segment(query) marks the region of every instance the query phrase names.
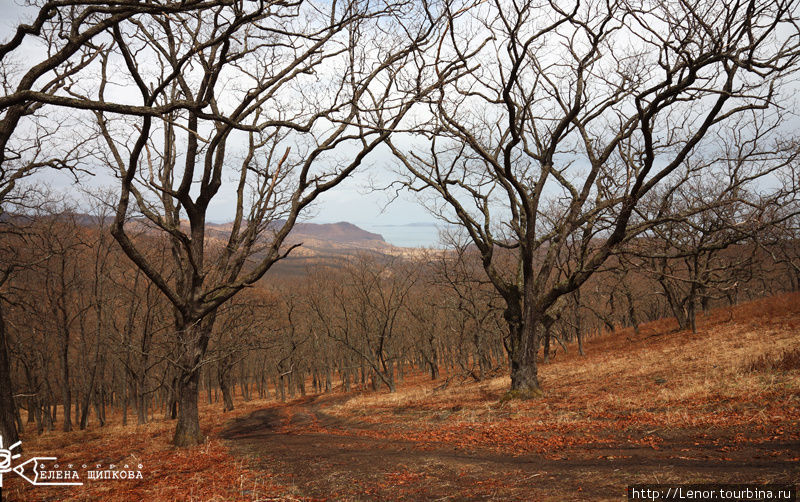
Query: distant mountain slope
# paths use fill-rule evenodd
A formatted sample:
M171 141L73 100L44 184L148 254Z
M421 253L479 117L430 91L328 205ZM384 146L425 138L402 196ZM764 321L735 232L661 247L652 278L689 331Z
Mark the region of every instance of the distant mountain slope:
M382 254L396 254L394 247L387 243L380 234L369 232L353 224L345 222L318 224L320 223L301 222L295 224L285 243L286 246L302 243L302 246L291 252L292 256L312 257L317 256L344 255L367 251L376 252ZM226 240L231 227L231 223L208 223L206 236L211 239ZM279 228L284 222L278 221L273 224L273 228ZM270 239L267 232L264 239Z
M369 232L353 224L346 222L341 222L326 224L309 223L304 222L296 224L291 234L294 238L302 238L302 236L308 236L316 239L342 243L368 241L377 241L385 243L384 239L380 234Z
M368 254L376 256L402 256L411 257L419 253L418 249L397 247L386 242L381 234L369 232L349 222L321 223L300 222L295 224L284 245L289 246L302 243L300 247L294 249L288 257L275 264L271 269L270 277L282 276L288 278L301 276L307 273L309 267L322 264L337 267L342 265L352 256L359 254ZM230 224L212 224L208 225L207 237L226 239L231 227ZM279 227L283 222L277 221L273 228Z
M324 224L305 222L296 223L290 234L290 239L297 240L309 239L339 243L357 243L367 241L385 242L383 238L380 234L369 232L357 226L347 222L327 223ZM231 223L208 223L207 226L211 233L219 236L223 235L227 235L231 228ZM278 229L285 222L280 220L273 223L270 227Z

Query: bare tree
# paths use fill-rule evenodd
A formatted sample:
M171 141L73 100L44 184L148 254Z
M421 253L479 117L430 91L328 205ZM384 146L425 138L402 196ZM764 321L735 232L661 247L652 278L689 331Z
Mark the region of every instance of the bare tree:
M123 23L135 18L204 10L221 2L214 0L194 0L170 2L128 1L97 2L80 0L51 0L32 3L28 8L33 21L17 25L0 46L0 80L4 89L0 101L0 218L4 218L3 225L8 227L9 221L3 217L10 207L26 207L26 189L20 189L19 183L31 175L44 169L76 169L85 155L80 137L68 126L75 118L54 111L51 105L64 109L104 110L136 115L157 115L164 112L146 104L134 106L125 101L95 100L76 94L71 85L79 75L85 74L103 51L103 43L98 41ZM0 400L2 404L2 432L7 441L15 441L17 434L14 424L8 421L5 410L14 410L2 312L2 301L0 301ZM7 282L13 267L2 266L0 281ZM184 106L198 108L199 104L182 101L170 103L171 108ZM10 233L2 233L1 240Z
M465 228L480 253L485 272L505 302L505 317L510 335L511 389L523 395L539 393L536 357L545 329L557 315L559 298L579 288L624 241L655 224L636 212L640 202L657 186L675 186L685 179L675 173L696 155L713 159L716 133L734 126L745 135L751 133L749 117L772 114L782 98L782 78L796 70L798 54L797 6L792 2L765 0L743 2L597 2L568 4L527 0L496 0L488 2L470 2L449 8L448 42L437 51L437 69L459 64L471 70L442 88L429 103L430 123L419 127L409 149L392 139L392 149L408 174L407 187L435 195L429 201L436 214ZM584 251L578 266L563 276L556 265L568 245L577 242ZM501 269L498 256L515 255L515 266ZM719 171L713 162L703 170L704 176Z
M177 362L179 409L174 444L187 445L202 441L197 408L199 369L205 355L217 308L246 286L253 284L294 248L283 244L298 218L312 202L346 178L398 127L414 102L427 92L410 74L422 70L413 58L431 40L436 24L430 13L405 4L352 2L330 4L245 2L226 3L200 12L149 18L113 28L113 46L100 56L101 82L94 100L105 101L108 86L122 78L109 70L117 59L125 67L128 82L137 88L142 102L166 112L157 121L147 116L137 123L112 117L102 109L94 114L108 154L102 159L115 168L121 180L121 191L112 233L127 254L174 306L175 334L181 349ZM139 249L128 233L142 222L128 219L135 208L155 232L163 233L171 244L173 279L166 278ZM219 196L228 197L235 214L226 231L209 236L206 226L209 209ZM203 106L179 108L175 104L188 100Z

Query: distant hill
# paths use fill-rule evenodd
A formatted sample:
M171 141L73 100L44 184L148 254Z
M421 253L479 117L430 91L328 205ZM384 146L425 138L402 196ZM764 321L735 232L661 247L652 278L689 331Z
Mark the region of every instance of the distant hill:
M301 247L294 250L291 256L302 256L306 257L351 254L355 252L371 251L383 254L395 254L394 247L387 243L380 234L369 232L349 222L323 223L300 222L295 224L286 242L286 246L301 243ZM207 227L207 238L225 240L231 227L231 223L209 223ZM284 221L277 221L271 226L276 229L282 225ZM269 238L267 233L264 238Z
M339 266L346 262L348 257L359 254L369 254L377 256L396 256L415 257L421 250L394 246L385 241L381 234L369 232L349 222L321 223L300 222L295 224L284 245L289 246L301 243L301 246L293 250L289 256L275 264L271 269L270 276L296 277L305 274L309 266L323 264L331 266ZM226 238L231 225L210 223L208 227L207 236L221 239ZM284 223L278 220L274 225L275 229Z
M347 222L328 223L324 224L305 222L295 223L290 236L295 239L309 238L317 240L334 242L339 243L353 243L367 241L385 242L383 238L380 234L369 232L357 226ZM231 223L208 223L207 226L212 233L217 232L227 234L231 227ZM286 220L278 220L271 225L272 228L278 228L284 224Z
M326 224L322 224L303 222L295 225L290 235L295 238L300 239L304 236L316 239L340 243L355 243L367 241L376 241L385 243L384 239L380 234L369 232L353 224L346 222L341 222Z

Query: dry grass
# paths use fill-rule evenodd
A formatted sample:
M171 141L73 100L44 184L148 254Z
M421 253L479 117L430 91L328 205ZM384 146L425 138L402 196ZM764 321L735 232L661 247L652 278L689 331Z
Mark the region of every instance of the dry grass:
M548 451L572 444L576 431L596 442L615 442L635 431L672 429L754 427L768 435L789 425L800 431L800 372L796 363L800 338L800 294L786 294L708 313L698 319L698 333L675 332L674 320L662 320L642 326L637 336L629 328L595 338L586 343L587 356L579 356L574 346L567 355L560 353L553 362L539 367L544 396L537 400L504 402L501 397L510 384L507 376L478 383L453 386L438 392L420 376L418 381L401 388L396 393L361 394L329 409L334 413L377 424L394 424L397 436L493 447L505 452ZM747 360L766 361L745 368ZM756 365L758 372L747 369Z
M800 369L800 347L793 349L789 349L779 353L764 354L756 358L751 362L745 366L746 371L755 372L774 372L778 371L785 372Z
M169 444L175 425L175 421L159 419L144 425L123 426L119 415L112 416L105 427L67 433L55 431L38 436L30 429L22 433L23 453L18 462L34 456L56 456L63 467L73 463L84 483L81 487L32 487L12 473L5 475L3 491L4 500L63 500L67 501L90 500L118 501L147 500L223 501L228 500L259 500L284 493L284 488L276 484L269 474L255 471L243 460L233 457L218 436L226 423L231 419L245 415L257 409L275 404L264 401L252 401L239 405L234 412L221 413L221 404L201 406L201 423L207 435L205 444L190 448L175 448ZM135 469L141 464L142 480L88 480L83 467L85 463L90 471L100 464L104 470L111 464L121 467L127 464Z

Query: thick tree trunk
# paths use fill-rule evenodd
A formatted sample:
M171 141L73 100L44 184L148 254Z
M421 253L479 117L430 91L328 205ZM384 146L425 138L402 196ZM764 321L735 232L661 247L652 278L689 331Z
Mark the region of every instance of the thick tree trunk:
M431 356L429 361L431 380L436 380L440 377L438 352L434 340L431 336L428 340L429 347L431 348Z
M540 391L538 377L537 356L539 341L539 334L534 323L510 323L510 333L512 341L512 350L510 355L511 363L511 391L523 397L539 395Z
M177 446L190 446L203 443L203 436L199 424L198 397L198 390L199 372L195 370L193 371L185 371L179 379L178 388L178 406L177 423L173 443Z
M350 392L351 390L351 380L349 367L348 369L344 369L340 371L341 377L345 392Z
M213 314L201 321L187 323L189 326L179 326L178 332L182 334L182 344L184 351L180 361L180 373L178 378L177 393L178 408L176 428L173 443L177 446L189 446L203 443L204 439L199 424L198 397L200 373L200 364L205 354L208 344L209 336L215 320Z
M106 422L105 411L106 394L104 389L101 386L100 390L96 389L94 393L95 394L94 405L95 411L100 428L104 426Z
M306 397L306 391L305 382L306 376L304 372L301 370L297 372L297 376L296 381L297 389L302 397Z
M48 432L54 430L53 419L53 415L52 415L49 403L49 397L42 404L41 412L42 420L42 426L38 429L38 433L42 434L46 429Z
M33 408L33 416L36 427L37 433L40 434L43 432L43 426L42 419L41 406L37 398L29 403Z
M279 387L280 398L281 402L286 402L286 375L280 375L276 382L276 386Z
M2 312L2 304L0 304L0 430L3 440L3 447L7 448L18 441L18 432L15 421L15 406L11 381L11 374L7 350L7 346L4 320Z

